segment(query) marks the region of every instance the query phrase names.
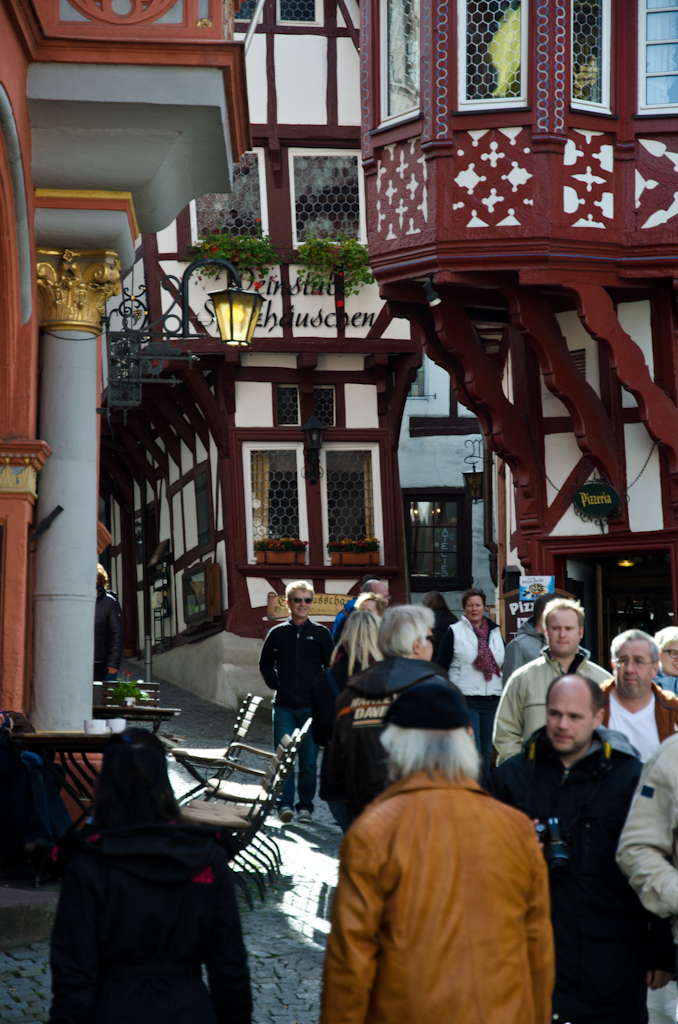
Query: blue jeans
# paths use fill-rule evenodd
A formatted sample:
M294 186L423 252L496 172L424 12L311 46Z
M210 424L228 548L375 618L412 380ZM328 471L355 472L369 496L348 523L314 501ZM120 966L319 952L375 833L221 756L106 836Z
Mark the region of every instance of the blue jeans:
M483 763L482 770L481 785L486 786L488 781L492 748L492 736L495 717L500 697L466 697L467 708L473 729L476 747L481 754Z
M319 747L314 743L310 731L305 735L298 752L299 763L297 785L299 801L296 806L297 811L303 809L313 812L313 801L316 791L316 772ZM285 734L291 735L296 728L300 728L311 716L311 708L295 709L273 704L273 734L274 748L278 745ZM279 806L294 807L295 780L293 771L285 782L279 802Z

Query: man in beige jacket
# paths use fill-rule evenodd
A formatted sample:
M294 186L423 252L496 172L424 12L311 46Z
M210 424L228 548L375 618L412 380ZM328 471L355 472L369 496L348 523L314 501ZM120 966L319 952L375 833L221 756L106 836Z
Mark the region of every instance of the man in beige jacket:
M551 682L560 676L575 673L601 683L611 678L611 673L589 660L589 652L579 645L583 636L584 610L578 602L565 598L555 598L545 609L544 620L548 646L542 652L541 656L514 672L505 683L495 719L493 743L498 753L497 765L521 752L524 743L535 731L546 724L546 695Z

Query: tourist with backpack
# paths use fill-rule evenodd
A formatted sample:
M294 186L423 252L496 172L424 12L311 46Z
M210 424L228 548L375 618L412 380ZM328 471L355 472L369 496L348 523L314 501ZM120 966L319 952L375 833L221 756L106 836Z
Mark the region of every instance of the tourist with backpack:
M382 660L378 642L379 616L373 612L356 610L348 618L341 637L332 654L329 667L320 674L314 683L311 692L312 725L311 729L314 742L324 748L320 773L320 798L326 801L332 815L342 831L346 832L354 817L353 813L343 794L343 789L336 789L330 780L328 767L329 747L333 732L336 712L335 707L337 699L344 690L349 679L354 673L363 672L373 664Z
M329 778L334 788L343 794L355 817L388 786L386 754L380 742L386 712L395 698L404 690L424 681L440 683L448 687L452 686L437 664L431 664L434 612L424 606L404 605L387 609L381 621L378 636L378 644L384 659L360 674L350 678L343 693L337 698L335 726L329 756Z

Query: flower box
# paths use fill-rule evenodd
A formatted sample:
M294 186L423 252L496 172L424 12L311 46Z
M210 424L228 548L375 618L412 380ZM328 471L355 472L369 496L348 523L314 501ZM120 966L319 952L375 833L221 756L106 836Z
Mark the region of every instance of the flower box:
M332 565L375 565L379 564L379 551L343 551L341 552L331 552L331 561Z
M281 551L265 550L258 550L256 553L258 563L279 564L305 564L305 550L285 550Z

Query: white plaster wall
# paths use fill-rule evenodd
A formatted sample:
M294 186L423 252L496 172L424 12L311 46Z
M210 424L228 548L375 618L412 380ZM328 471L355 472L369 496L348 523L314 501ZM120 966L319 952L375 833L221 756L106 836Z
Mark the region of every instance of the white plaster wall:
M261 640L240 637L224 631L198 642L179 647L154 657L154 668L158 676L199 695L229 708L237 708L243 697L250 693L272 698L272 693L266 686L258 668L258 661L262 644Z
M208 454L202 442L197 434L195 434L196 454L196 463L199 464L206 460L208 458Z
M194 463L193 454L184 442L180 440L180 455L182 475L193 469Z
M174 577L175 587L176 615L177 627L177 632L180 633L186 628L183 612L183 595L182 584L183 570L176 572Z
M664 526L663 517L659 453L656 447L641 477L628 490L628 511L631 531L655 531L662 530ZM624 424L624 431L626 455L627 485L632 484L643 467L654 444L643 424Z
M186 550L190 551L198 545L197 512L194 481L190 480L186 485L183 490L184 528L185 526Z
M381 337L385 339L396 339L394 340L409 339L411 336L411 328L410 321L404 318L400 318L394 317L382 333Z
M373 284L363 286L358 294L346 296L345 303L345 310L348 323L345 330L345 337L350 338L364 338L375 323L379 313L385 304L379 295L379 286L374 282ZM396 337L409 337L409 334L400 334ZM388 337L385 333L383 336Z
M643 300L637 302L621 303L617 307L617 317L623 329L641 349L651 376L654 380L654 367L651 326L651 306L649 300ZM626 408L637 408L637 402L634 396L622 388L622 406Z
M350 428L370 429L379 427L377 404L377 385L351 384L344 384L345 398L346 426Z
M333 287L330 294L324 292L320 295L304 294L304 287L294 293L295 286L299 283L300 266L290 265L289 270L290 285L293 302L293 333L295 337L318 337L335 339L337 335L337 322L334 293Z
M255 124L263 124L267 122L267 84L266 61L266 36L262 34L255 34L252 38L250 47L246 59L247 86L250 121Z
M562 433L560 434L548 434L544 436L545 456L545 467L547 475L557 488L561 487L580 459L582 454L573 433ZM549 505L553 502L558 493L547 479L547 498Z
M157 244L159 253L174 253L178 250L176 219L166 228L161 231L156 233Z
M169 464L169 481L171 485L177 482L181 474L173 459L168 456Z
M275 81L276 85L278 124L327 124L326 96L327 84L327 39L320 35L275 35Z
M270 584L269 581L260 577L246 577L245 580L247 585L250 604L251 608L266 608L268 600L268 594L275 591L275 587Z
M572 311L556 314L556 318L565 337L567 345L569 351L585 349L586 353L586 380L596 392L600 396L598 343L584 328L576 311Z
M331 593L347 595L350 591L360 580L356 578L357 579L325 580L325 589L326 593Z
M295 353L261 353L243 352L240 357L242 367L273 367L297 369L297 357Z
M337 38L337 74L338 96L338 124L343 125L359 125L361 121L359 78L359 56L351 38Z
M173 495L172 501L173 525L174 526L172 547L175 559L180 557L184 554L183 523L182 496L181 492L178 492Z
M273 427L272 384L267 382L235 381L236 404L235 423L236 427Z
M218 450L210 431L209 438L209 455L211 482L213 499L215 507L215 521L217 529L223 529L223 521L221 503L221 490L218 485Z
M364 365L365 355L361 354L345 354L319 353L317 359L317 371L342 371L347 372L364 370Z
M163 540L171 537L170 516L170 512L165 482L163 481L161 485L161 490L159 532L159 539Z
M227 569L226 546L224 541L219 541L216 548L215 559L220 566L221 570L221 585L222 583L221 598L222 610L228 609L228 576Z

